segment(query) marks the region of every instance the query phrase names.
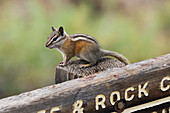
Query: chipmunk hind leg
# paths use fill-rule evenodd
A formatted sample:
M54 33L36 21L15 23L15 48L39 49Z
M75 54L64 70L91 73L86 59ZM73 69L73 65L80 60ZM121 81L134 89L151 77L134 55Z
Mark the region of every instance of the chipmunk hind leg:
M100 52L98 48L92 47L88 47L91 49L86 49L86 50L84 53L83 51L81 55L80 53L80 58L81 58L89 62L89 64L85 64L80 66L81 67L89 67L95 65L100 57L99 52Z
M86 68L94 65L98 62L97 61L94 57L96 56L90 53L86 56L83 56L83 60L85 60L90 63L86 64L84 64L80 65L80 68ZM93 58L94 58L94 59L93 60Z

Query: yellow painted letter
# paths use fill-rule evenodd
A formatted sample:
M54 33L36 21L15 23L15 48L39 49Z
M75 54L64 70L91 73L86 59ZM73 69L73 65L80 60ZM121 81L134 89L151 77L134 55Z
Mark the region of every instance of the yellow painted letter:
M134 94L129 97L128 96L128 91L131 91L129 90L134 91L135 90L134 87L130 87L126 89L125 92L125 100L127 101L131 101L134 97L135 95Z
M40 110L42 111L38 111L37 113L46 113L46 110Z
M110 101L111 105L114 105L117 100L120 100L120 92L119 91L115 91L111 93L110 97ZM114 101L114 96L115 94L117 98L118 99Z
M50 111L50 113L56 112L60 110L59 107L53 107Z
M146 97L147 96L149 95L147 91L146 90L147 84L148 86L149 81L147 82L143 85L143 86L142 88L141 83L138 87L138 97L141 98L142 96L142 91Z
M106 97L102 94L98 94L100 95L97 95L95 100L96 102L96 110L99 110L99 106L100 104L102 108L106 108L106 105L103 103L106 101ZM98 100L101 99L100 101Z
M164 83L165 80L169 80L170 82L170 77L168 76L166 77L164 77L161 81L160 86L162 91L168 91L166 90L170 89L170 85L167 85L165 88Z
M81 108L83 104L83 101L81 100L76 101L73 105L73 112L71 113L83 113L84 108Z

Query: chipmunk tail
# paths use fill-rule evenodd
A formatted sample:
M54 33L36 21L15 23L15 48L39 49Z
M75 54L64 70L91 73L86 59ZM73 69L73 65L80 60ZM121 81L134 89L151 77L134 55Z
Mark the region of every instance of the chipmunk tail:
M101 50L101 51L104 57L105 56L110 56L114 57L125 64L126 65L130 64L130 63L126 57L119 53L115 52L102 49Z

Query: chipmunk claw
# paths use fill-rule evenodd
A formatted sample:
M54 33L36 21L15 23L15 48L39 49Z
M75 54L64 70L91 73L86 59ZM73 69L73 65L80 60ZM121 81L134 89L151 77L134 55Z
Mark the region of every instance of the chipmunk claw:
M65 65L63 61L59 63L60 68L61 67L64 67Z
M79 66L81 70L82 69L87 68L91 66L90 64L84 64Z

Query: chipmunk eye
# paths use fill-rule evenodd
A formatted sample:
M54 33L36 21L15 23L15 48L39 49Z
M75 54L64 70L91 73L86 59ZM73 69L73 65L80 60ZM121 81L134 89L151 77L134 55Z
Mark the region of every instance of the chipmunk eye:
M57 37L53 38L53 41L56 41L57 39Z

